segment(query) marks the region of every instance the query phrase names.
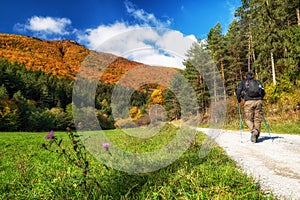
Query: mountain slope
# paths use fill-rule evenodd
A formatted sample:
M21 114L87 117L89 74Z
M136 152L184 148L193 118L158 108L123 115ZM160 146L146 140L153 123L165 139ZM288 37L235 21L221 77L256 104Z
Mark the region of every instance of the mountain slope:
M50 41L24 36L8 34L0 34L0 59L5 59L11 62L23 63L27 69L39 70L58 76L68 77L74 79L83 62L91 52L96 53L73 41L69 40L62 40ZM165 71L169 73L160 73L159 79L168 83L172 77L170 71L175 73L178 69L168 68L168 70L164 67L155 67L132 61L107 53L97 53L104 63L108 63L108 65L104 72L99 79L105 83L114 84L127 72L138 66L142 66L150 72L155 72L156 75L158 71ZM136 77L144 77L142 81L147 82L151 82L151 77L147 78L144 73L142 74L136 74ZM138 69L136 73L138 73Z

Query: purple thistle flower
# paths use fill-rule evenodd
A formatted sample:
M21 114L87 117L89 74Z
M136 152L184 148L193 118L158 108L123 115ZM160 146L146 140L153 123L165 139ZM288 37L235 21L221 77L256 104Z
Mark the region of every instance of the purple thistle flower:
M54 133L55 133L52 129L49 134L45 137L45 140L53 139L54 135Z
M109 149L109 143L103 143L103 147L107 150Z

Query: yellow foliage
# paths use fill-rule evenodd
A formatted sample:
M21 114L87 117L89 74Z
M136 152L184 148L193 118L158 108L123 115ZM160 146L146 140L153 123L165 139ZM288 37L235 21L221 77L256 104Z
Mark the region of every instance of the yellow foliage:
M140 109L139 109L135 106L130 109L130 113L129 113L132 120L136 120L142 117L142 113Z
M150 104L163 104L164 100L163 95L161 90L156 89L152 92L151 96L151 100Z

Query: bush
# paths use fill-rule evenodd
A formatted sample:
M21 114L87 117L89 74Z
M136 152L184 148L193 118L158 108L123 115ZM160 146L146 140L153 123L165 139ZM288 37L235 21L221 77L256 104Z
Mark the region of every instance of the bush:
M18 130L19 124L19 118L17 105L13 102L8 100L4 101L0 101L0 131L14 131Z
M115 128L114 123L113 117L110 115L109 117L107 114L100 112L102 111L97 111L97 118L99 122L100 127L103 129L113 129Z
M29 125L30 126L26 128L31 131L46 131L50 130L55 129L55 122L51 115L50 116L49 110L43 110L45 111L40 110L36 110L31 113L28 120Z
M133 128L137 126L135 122L134 122L129 118L125 119L120 119L116 121L115 126L115 127L123 129L124 128Z
M51 117L57 130L66 130L67 126L67 121L66 114L63 110L62 108L54 107L55 108L51 108L51 109L46 111Z
M0 85L0 99L4 100L8 100L9 99L9 95L7 90L5 86L4 85L3 83L1 87Z

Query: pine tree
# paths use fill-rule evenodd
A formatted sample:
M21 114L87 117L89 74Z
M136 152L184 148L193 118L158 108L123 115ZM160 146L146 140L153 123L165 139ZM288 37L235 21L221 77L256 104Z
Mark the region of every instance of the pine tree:
M225 45L226 51L224 59L225 63L225 71L226 89L228 94L231 95L235 92L236 84L237 82L242 80L242 75L247 69L249 64L248 63L250 60L249 55L251 55L249 49L247 49L248 43L247 39L248 35L242 25L242 21L233 20L233 21L230 25L228 30L225 36Z

